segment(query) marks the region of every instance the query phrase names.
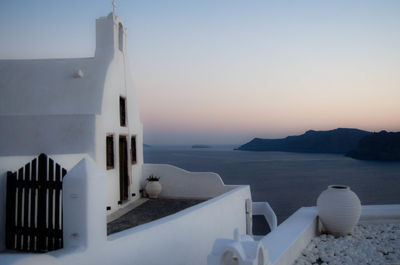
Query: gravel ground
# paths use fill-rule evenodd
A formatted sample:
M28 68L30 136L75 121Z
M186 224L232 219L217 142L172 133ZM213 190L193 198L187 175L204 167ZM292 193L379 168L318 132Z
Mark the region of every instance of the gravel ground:
M330 235L323 234L313 239L307 247L303 251L301 256L295 262L296 265L316 264L330 265L335 264L345 265L343 264L365 264L378 265L383 264L400 265L400 224L360 224L356 226L352 235L336 238Z
M161 218L175 213L204 201L205 200L183 199L151 199L146 202L135 208L129 212L117 219L107 224L107 234L109 235L123 230L156 220Z

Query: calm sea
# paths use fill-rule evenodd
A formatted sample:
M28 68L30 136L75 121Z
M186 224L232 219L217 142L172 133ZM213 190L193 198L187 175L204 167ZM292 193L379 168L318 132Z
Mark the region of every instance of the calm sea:
M276 152L260 152L234 151L232 146L226 147L216 147L204 149L193 149L189 147L145 147L144 154L145 163L160 163L171 164L190 171L218 172L226 184L248 184L251 188L253 201L268 201L277 214L279 224L302 206L315 206L318 195L330 184L346 184L359 196L362 204L400 204L400 162L376 162L355 160L341 155L327 154L315 154Z

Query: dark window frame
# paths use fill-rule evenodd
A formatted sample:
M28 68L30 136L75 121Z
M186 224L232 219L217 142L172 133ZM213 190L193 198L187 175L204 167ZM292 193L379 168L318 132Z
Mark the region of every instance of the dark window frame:
M119 49L122 53L123 52L124 42L123 44L124 38L124 32L122 23L119 23L118 30L118 43Z
M137 162L137 150L136 135L132 135L131 138L131 162L132 164L136 164Z
M127 117L126 113L127 105L127 101L125 97L121 96L120 97L119 107L120 109L120 126L122 127L126 127L127 125Z
M126 134L119 134L118 141L118 156L119 170L120 192L120 203L118 204L123 204L127 201L129 197L130 181L131 180L130 175L131 167L130 169L129 156L129 136ZM125 142L125 148L121 149L121 142ZM126 174L125 176L123 173L124 171ZM121 183L123 183L122 185L121 187Z
M115 167L115 161L114 142L114 134L107 134L106 137L106 166L107 170L114 169Z

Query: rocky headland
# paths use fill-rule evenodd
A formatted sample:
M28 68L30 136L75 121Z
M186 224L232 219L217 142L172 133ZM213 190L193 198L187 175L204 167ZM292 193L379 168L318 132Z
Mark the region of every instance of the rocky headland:
M330 153L343 154L354 159L386 161L400 161L400 132L390 132L382 131L378 133L374 133L357 129L342 128L325 131L319 131L309 130L305 134L278 139L266 139L256 138L236 149L246 151L275 151L292 152L315 153Z
M347 153L346 156L351 157L356 159L367 160L390 161L400 161L400 132L391 132L381 131L381 132L368 135L362 138L355 149Z
M267 139L255 138L249 142L237 148L237 150L256 151L276 151L295 152L318 153L339 153L344 154L356 148L360 139L372 133L370 132L357 129L341 128L325 131L318 131L310 130L301 135L295 136L289 136L285 138L277 139Z

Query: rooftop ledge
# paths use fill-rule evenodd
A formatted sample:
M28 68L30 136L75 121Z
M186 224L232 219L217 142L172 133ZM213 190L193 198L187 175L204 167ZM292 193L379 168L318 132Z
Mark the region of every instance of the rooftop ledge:
M264 246L268 251L270 262L274 265L284 265L293 264L314 237L319 236L319 225L317 207L303 207L297 211L274 230L263 238L261 240ZM400 205L363 205L359 224L381 223L400 223Z

